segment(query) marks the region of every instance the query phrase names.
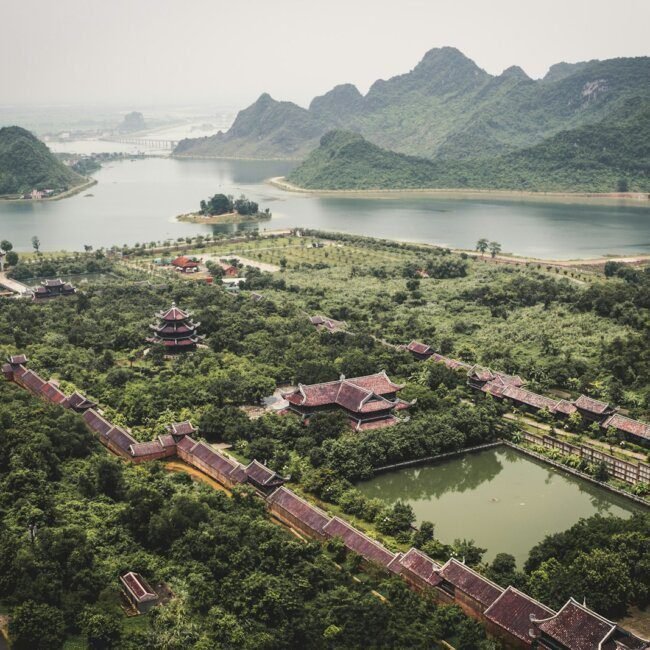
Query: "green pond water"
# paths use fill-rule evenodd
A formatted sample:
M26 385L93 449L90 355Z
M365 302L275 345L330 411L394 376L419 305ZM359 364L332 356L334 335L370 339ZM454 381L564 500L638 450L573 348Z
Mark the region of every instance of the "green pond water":
M436 537L447 544L458 538L472 539L480 546L487 549L484 559L491 560L499 551L514 555L520 568L531 548L549 534L565 530L582 518L598 513L627 518L642 508L631 501L537 461L506 447L498 447L436 464L403 469L378 475L374 478L356 485L367 497L376 497L390 504L400 499L413 507L418 523L425 519L434 522Z

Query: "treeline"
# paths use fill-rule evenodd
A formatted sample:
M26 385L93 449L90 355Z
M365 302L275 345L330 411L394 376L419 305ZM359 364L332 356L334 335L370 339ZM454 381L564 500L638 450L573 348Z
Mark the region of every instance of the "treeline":
M200 214L208 216L213 216L231 213L235 212L240 215L245 216L255 215L259 213L259 207L258 203L248 199L243 194L236 200L232 195L216 194L206 200L201 200L200 205ZM266 214L270 214L267 208Z

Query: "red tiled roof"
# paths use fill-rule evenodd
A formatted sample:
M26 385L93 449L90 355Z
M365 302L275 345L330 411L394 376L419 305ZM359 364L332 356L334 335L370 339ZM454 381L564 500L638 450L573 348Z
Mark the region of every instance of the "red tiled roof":
M61 404L65 402L67 398L66 398L65 394L61 392L57 386L50 382L46 382L41 389L41 394L49 401L56 404Z
M557 401L547 397L513 385L507 385L502 391L503 396L533 407L540 409L546 408L552 412L557 404Z
M616 630L615 624L601 617L571 598L555 615L545 619L535 621L539 629L551 638L560 643L569 650L595 650L601 648L601 644Z
M583 395L581 395L574 403L577 408L596 414L603 414L612 408L609 405L605 403Z
M8 361L10 364L15 365L22 365L27 363L27 359L26 355L22 354L18 354L20 355L15 355L9 356Z
M440 583L442 579L439 574L441 566L422 552L415 548L411 548L401 559L400 564L428 584L435 586Z
M510 586L487 608L484 614L486 618L492 621L502 628L523 641L530 643L532 639L529 633L532 627L531 616L537 619L541 619L554 615L553 611L542 604Z
M2 366L2 372L5 373L10 373L14 372L13 366L12 365L8 363L4 363Z
M113 425L106 420L93 409L88 409L82 416L88 427L92 430L101 435L106 436L113 427Z
M178 347L195 345L198 340L195 336L190 338L182 339L172 339L170 340L166 339L162 340L158 340L155 342L161 343L167 347Z
M371 391L377 395L384 395L402 390L403 386L395 383L390 380L384 370L375 374L348 379L344 380L364 389Z
M490 369L475 365L470 369L469 373L470 377L474 378L479 381L483 382L487 382L493 380L496 376Z
M157 595L155 593L141 575L133 572L130 572L120 577L120 579L124 585L138 602L144 602L157 599Z
M621 431L637 436L650 439L650 425L643 422L632 419L619 414L614 414L606 420L603 424L604 427L609 427L611 426Z
M400 420L393 416L388 416L373 420L365 421L361 421L354 427L356 431L361 431L378 429L383 428L397 424Z
M168 323L161 327L151 326L158 334L170 335L177 334L181 335L188 334L193 334L197 328L199 324L188 323L187 325L183 320L178 326L174 320L174 322Z
M367 560L374 562L387 567L394 558L395 554L387 550L384 546L360 532L349 524L338 517L333 517L324 527L324 532L329 538L337 537L341 539L347 548L357 553Z
M329 522L330 518L326 513L297 495L292 491L283 486L275 490L268 498L268 502L276 504L288 512L308 527L318 533L323 534L324 527Z
M442 568L439 573L447 581L486 607L492 604L503 591L503 589L485 578L465 565L453 558L451 558Z
M192 260L186 256L180 256L172 260L171 264L178 267L183 268L194 268L199 266L198 262Z
M433 352L430 346L420 342L416 341L412 341L408 344L407 349L408 351L413 352L417 354L432 354Z

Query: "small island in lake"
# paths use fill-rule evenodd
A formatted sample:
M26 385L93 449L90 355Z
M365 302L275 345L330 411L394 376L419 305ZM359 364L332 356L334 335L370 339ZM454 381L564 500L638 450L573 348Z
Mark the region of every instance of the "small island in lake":
M183 214L177 217L178 221L209 224L222 223L237 223L269 220L273 216L268 208L261 212L258 203L250 200L243 194L236 200L232 195L216 194L206 200L201 200L199 212Z

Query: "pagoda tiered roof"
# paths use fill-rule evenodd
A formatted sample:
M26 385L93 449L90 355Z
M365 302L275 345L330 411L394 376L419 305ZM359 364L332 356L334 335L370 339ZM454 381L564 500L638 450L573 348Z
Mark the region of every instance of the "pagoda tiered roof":
M164 321L171 322L183 321L188 319L191 315L191 312L187 312L177 307L175 303L172 303L172 305L168 310L159 312L156 315L156 317Z
M174 302L172 305L168 310L159 312L157 315L159 322L150 326L154 333L151 337L147 338L148 342L162 345L171 351L193 350L203 337L197 335L197 329L201 323L193 323L190 318L191 314L177 307Z

